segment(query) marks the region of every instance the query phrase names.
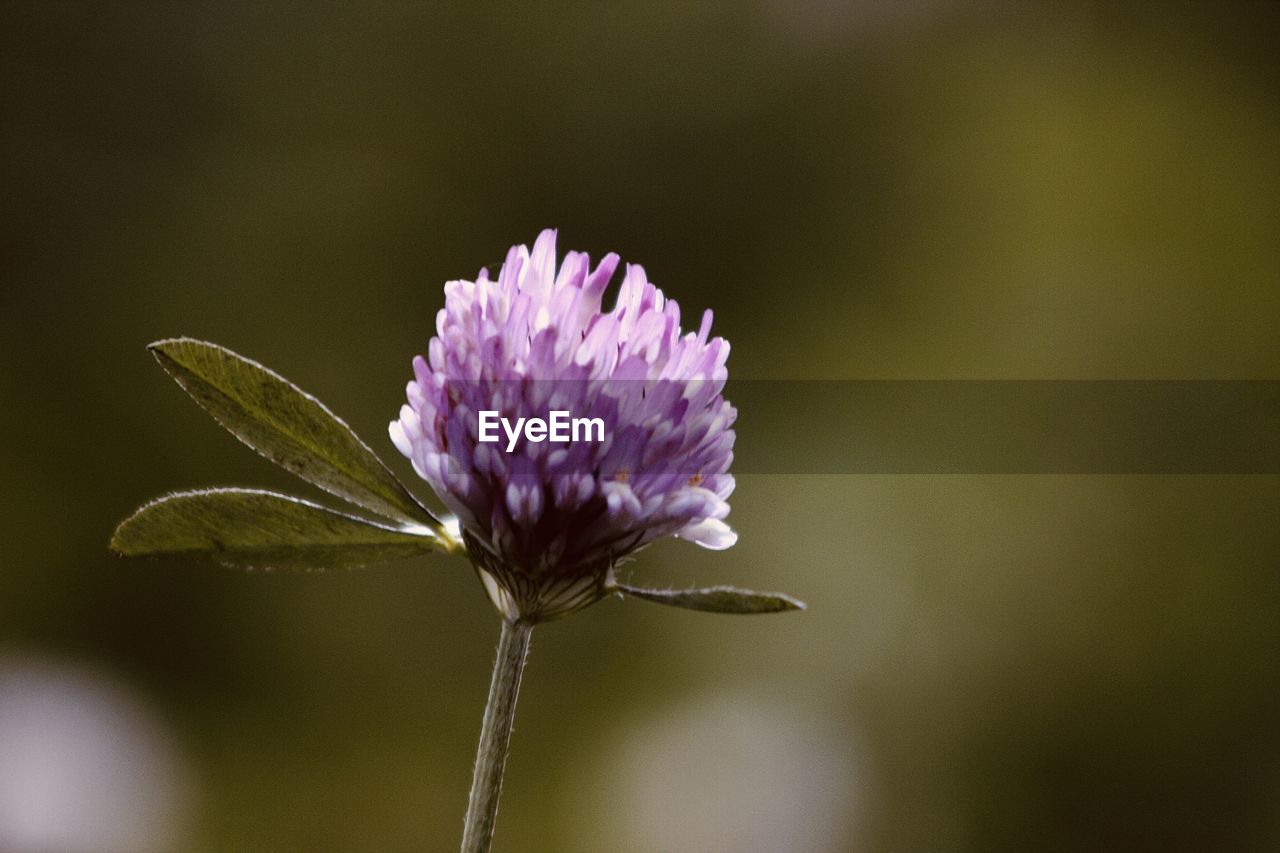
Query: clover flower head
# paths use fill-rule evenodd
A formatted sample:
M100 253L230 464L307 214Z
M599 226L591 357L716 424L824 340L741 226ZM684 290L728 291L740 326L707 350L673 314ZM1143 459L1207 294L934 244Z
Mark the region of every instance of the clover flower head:
M426 356L413 359L414 378L407 386L408 402L388 428L393 442L458 519L469 552L496 605L507 615L544 620L569 613L605 595L616 560L661 537L674 536L717 550L733 545L737 536L724 521L735 480L731 474L736 410L723 398L729 343L710 334L712 314L706 310L696 333L681 329L679 305L650 283L642 266L627 264L613 309L603 310L604 295L620 260L611 252L592 269L587 254L571 251L557 267L555 230L541 232L532 248L512 246L495 279L482 269L474 281L449 281ZM497 412L511 424L522 418L545 418L556 409L603 422L601 440L558 443L537 440L481 441L480 413Z

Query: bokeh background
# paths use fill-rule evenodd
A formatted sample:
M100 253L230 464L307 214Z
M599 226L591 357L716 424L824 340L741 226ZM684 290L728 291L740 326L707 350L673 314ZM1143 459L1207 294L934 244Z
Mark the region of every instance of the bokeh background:
M466 277L552 224L566 246L638 260L691 313L713 306L735 378L1280 378L1280 97L1275 4L773 0L633 3L86 3L15 0L0 18L3 114L0 189L0 851L448 851L456 846L497 623L466 565L439 557L351 573L243 574L195 563L116 561L105 548L112 526L143 500L175 488L234 483L307 491L222 432L150 361L143 344L180 333L217 341L270 365L325 400L409 478L385 434L450 277ZM741 544L724 554L663 542L631 565L634 579L669 584L728 582L790 591L811 602L807 613L739 620L614 600L536 632L496 842L505 851L788 851L1260 850L1280 848L1280 478L1265 476L773 476L745 474L732 503ZM740 416L740 443L803 414L759 405ZM832 423L830 448L851 439Z

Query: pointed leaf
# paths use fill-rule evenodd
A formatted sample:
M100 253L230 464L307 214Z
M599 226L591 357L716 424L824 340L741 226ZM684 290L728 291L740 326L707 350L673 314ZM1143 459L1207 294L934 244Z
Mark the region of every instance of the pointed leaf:
M392 520L427 525L438 531L441 523L412 495L350 427L320 402L271 370L218 345L185 337L154 342L148 348L160 364L204 409L244 443L296 475L330 493Z
M175 493L146 504L117 527L110 547L122 556L175 556L213 559L231 566L251 568L328 568L351 567L409 557L442 547L434 536L380 525L322 507L298 498L261 490L228 488Z
M748 614L767 613L807 609L802 601L783 593L750 591L730 586L719 586L681 590L662 590L639 588L616 582L612 588L626 596L668 605L709 612L736 614Z

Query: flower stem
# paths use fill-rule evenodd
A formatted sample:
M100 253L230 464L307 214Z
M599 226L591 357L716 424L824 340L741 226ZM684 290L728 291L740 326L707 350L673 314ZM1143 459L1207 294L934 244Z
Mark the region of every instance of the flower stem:
M520 684L528 651L533 623L519 619L512 621L504 619L498 644L488 699L484 715L462 841L461 853L488 853L492 839Z

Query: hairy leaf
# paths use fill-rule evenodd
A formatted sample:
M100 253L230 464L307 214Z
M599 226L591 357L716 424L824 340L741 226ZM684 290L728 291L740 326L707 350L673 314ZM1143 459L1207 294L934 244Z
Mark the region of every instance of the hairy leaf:
M185 337L154 342L148 348L161 365L202 407L245 444L305 480L360 507L396 521L427 525L438 532L441 523L413 496L350 427L320 402L271 370L218 345Z
M801 601L784 593L751 591L729 586L724 586L679 590L659 590L634 587L616 582L612 588L626 596L668 605L709 612L736 614L754 614L806 609L806 605Z
M111 541L112 550L124 556L177 556L213 559L228 565L250 568L333 568L358 566L404 558L440 548L440 541L433 535L385 526L330 510L298 498L267 491L248 489L212 489L170 494L145 505L118 526Z

